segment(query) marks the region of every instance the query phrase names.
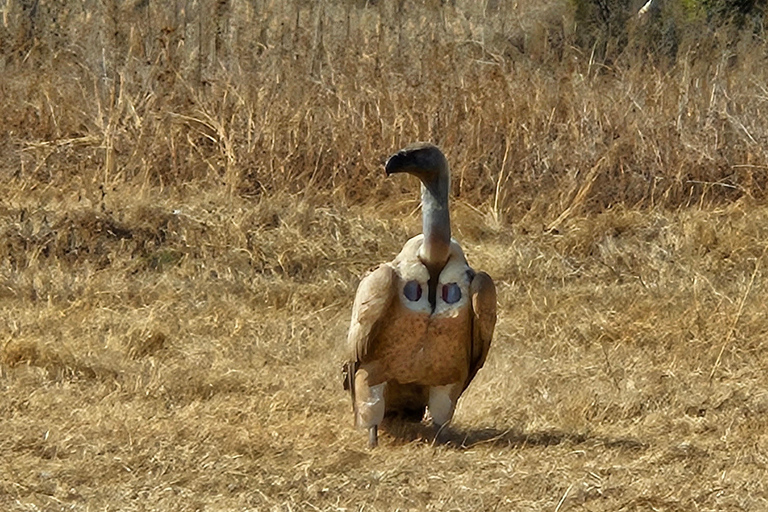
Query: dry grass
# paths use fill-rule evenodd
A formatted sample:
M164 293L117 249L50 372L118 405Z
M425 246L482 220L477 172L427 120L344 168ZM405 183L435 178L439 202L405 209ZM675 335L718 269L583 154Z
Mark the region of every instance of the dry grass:
M675 63L653 64L630 51L608 68L574 45L569 9L559 2L426 4L379 2L174 2L162 7L152 2L41 2L33 13L23 1L1 3L0 176L5 193L0 210L0 504L3 510L345 510L756 511L768 508L768 280L767 46L759 36L684 44ZM474 265L493 275L499 287L500 322L488 362L461 401L446 445L435 445L423 430L394 427L375 451L365 450L365 435L353 429L349 400L341 388L340 365L352 298L360 275L371 265L391 258L419 227L415 182L385 181L380 162L389 152L416 138L442 143L454 167L454 229Z

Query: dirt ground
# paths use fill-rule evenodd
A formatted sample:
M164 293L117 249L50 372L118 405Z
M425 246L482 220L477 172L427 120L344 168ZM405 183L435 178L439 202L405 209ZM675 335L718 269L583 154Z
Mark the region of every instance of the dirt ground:
M455 203L456 232L473 264L492 273L499 287L499 322L488 362L462 399L445 444L435 444L428 428L391 425L376 450L367 450L365 433L353 430L350 400L341 387L340 365L352 298L360 274L373 262L393 257L402 241L419 228L419 215L406 213L417 201L397 209L322 209L286 200L264 201L256 208L210 202L133 205L129 194L104 212L58 202L32 210L39 198L17 195L2 215L8 258L26 259L23 270L3 274L2 321L7 327L1 361L0 504L8 510L762 510L768 500L768 403L764 257L768 210L741 207L663 215L621 210L572 220L560 233L523 234L515 225L490 230L483 214ZM253 269L252 251L260 251L272 268ZM257 217L280 222L258 226ZM248 248L251 233L261 245Z

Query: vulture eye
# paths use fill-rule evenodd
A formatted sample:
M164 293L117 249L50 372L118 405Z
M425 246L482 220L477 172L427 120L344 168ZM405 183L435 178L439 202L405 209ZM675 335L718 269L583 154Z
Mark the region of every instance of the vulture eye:
M409 301L416 302L421 298L422 294L422 289L419 283L415 280L411 280L406 283L404 287L403 292L405 296Z
M459 286L455 283L450 283L442 286L442 297L443 301L449 304L453 304L457 302L461 299L461 291Z

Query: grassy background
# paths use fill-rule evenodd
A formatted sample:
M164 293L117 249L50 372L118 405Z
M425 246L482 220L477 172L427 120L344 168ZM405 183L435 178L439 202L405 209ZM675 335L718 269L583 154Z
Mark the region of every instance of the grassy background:
M768 233L768 50L763 31L711 26L699 18L677 28L674 52L659 53L653 44L662 24L629 22L625 45L585 38L582 14L568 2L181 1L6 2L0 26L0 318L0 507L10 510L763 510L768 502L768 362L765 261ZM420 227L416 181L384 179L383 158L414 139L440 143L452 164L455 231L474 267L488 271L498 283L500 319L488 362L459 404L448 445L437 446L418 428L384 436L379 450L365 450L365 435L353 429L350 402L341 388L340 367L351 301L363 271L392 257Z

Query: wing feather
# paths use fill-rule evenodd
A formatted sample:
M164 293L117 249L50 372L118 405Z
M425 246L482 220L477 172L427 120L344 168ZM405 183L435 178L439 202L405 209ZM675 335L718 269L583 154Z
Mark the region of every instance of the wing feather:
M470 363L470 371L464 388L466 388L479 370L484 365L490 346L497 318L497 296L494 282L486 272L478 272L471 281L469 291L472 314L472 333Z
M353 305L352 316L347 340L350 360L358 362L366 362L381 321L396 294L395 287L396 277L394 268L387 264L383 264L369 274L360 282Z
M395 286L396 277L394 268L388 264L382 264L375 270L364 277L359 284L353 305L350 326L347 340L348 360L343 364L344 388L350 392L354 409L355 405L355 375L361 363L367 361L382 320L390 306L396 294Z

